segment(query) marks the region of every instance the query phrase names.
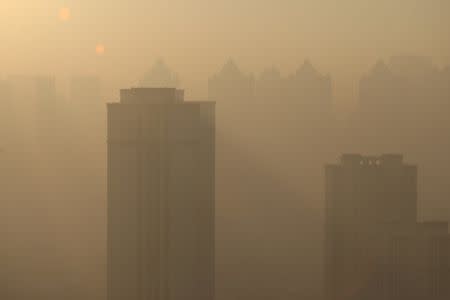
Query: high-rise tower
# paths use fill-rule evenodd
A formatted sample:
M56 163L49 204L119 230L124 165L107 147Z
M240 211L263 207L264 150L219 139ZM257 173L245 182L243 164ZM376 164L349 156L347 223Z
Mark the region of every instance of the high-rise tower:
M448 299L450 276L450 239L447 222L417 222L417 166L404 164L402 155L383 155L376 157L347 154L342 156L341 163L326 166L326 233L325 256L325 284L327 300L358 300L362 299L375 300L431 299L435 300Z
M214 232L215 110L213 102L184 102L183 91L172 88L134 88L121 91L120 103L108 104L108 300L185 300L212 300L214 295Z

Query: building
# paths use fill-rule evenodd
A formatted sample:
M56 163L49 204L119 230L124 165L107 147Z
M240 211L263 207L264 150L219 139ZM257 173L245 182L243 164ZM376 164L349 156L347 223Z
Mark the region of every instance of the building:
M366 157L359 155L347 154L342 156L340 164L326 166L326 224L325 257L325 284L327 300L354 299L362 300L367 299L387 300L412 299L447 299L449 295L450 238L447 223L435 222L417 223L417 167L403 163L403 157L399 155L382 155L378 157Z
M296 110L302 112L306 115L311 114L313 118L322 117L330 118L332 113L332 81L330 75L322 75L312 64L309 60L305 60L303 64L297 69L295 73L290 75L286 80L286 93L285 97Z
M158 59L154 64L144 75L139 81L139 85L143 87L154 88L177 88L180 84L180 80L178 75L173 71L169 67L162 59Z
M214 296L214 237L215 125L214 102L185 102L182 91L171 88L133 88L121 91L120 102L108 104L108 247L108 300L179 300L183 299L212 300Z
M437 66L429 58L409 56L388 58L385 62L380 61L361 78L359 86L358 106L350 118L346 132L342 137L347 149L359 149L364 152L379 152L392 151L400 153L407 151L415 160L417 164L427 166L420 171L421 183L425 188L419 190L419 197L426 200L428 207L428 212L434 215L442 215L441 212L449 209L450 187L447 183L447 176L450 172L450 162L447 155L450 151L450 140L445 138L450 130L450 120L448 116L450 109L450 69Z
M450 295L450 275L449 271L450 261L450 239L448 233L448 222L426 222L424 223L419 223L412 230L401 232L397 232L392 236L389 245L389 254L388 269L390 277L385 275L384 294L388 296L383 299L440 299L449 299Z
M449 94L447 86L445 71L435 66L430 59L425 57L403 56L391 57L387 62L379 61L361 79L359 85L358 107L355 116L355 129L361 135L361 139L368 139L367 144L376 137L379 144L389 143L391 148L395 145L408 145L414 141L428 139L429 135L437 136L441 127L448 124L447 112L450 107L448 103ZM386 131L382 137L377 134L381 131ZM427 141L424 145L433 144ZM436 143L442 144L439 139Z
M255 83L255 89L256 99L264 105L270 105L279 104L282 98L285 98L286 90L286 81L277 68L271 67L263 71L257 79Z
M208 94L210 99L225 107L229 106L242 105L253 101L255 97L255 81L252 75L244 74L239 68L233 60L229 60L218 73L209 78L208 85Z

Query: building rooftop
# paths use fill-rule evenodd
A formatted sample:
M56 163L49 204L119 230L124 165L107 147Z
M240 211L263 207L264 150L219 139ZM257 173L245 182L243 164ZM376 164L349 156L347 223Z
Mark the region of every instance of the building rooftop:
M403 154L383 154L379 156L364 156L360 154L343 154L340 161L341 165L346 166L398 166L403 165Z
M184 90L180 90L175 88L131 88L129 89L122 89L120 92L120 103L127 104L169 104L180 103L184 101Z

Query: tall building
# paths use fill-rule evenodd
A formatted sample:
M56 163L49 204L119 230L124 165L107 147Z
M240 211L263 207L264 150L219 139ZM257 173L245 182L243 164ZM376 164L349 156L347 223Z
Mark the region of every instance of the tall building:
M245 74L241 71L234 61L229 60L218 73L209 78L208 85L208 94L210 99L218 103L218 105L225 106L229 106L242 105L253 101L255 97L255 82L253 76Z
M427 138L431 134L436 137L442 124L448 123L447 112L450 107L448 101L449 93L446 89L445 72L433 65L430 59L422 57L404 56L393 57L386 63L382 61L377 62L366 75L361 78L359 85L359 101L356 116L358 121L355 125L361 132L361 138L371 140L376 136L379 144L383 144L387 142L393 145L400 143L406 144ZM381 138L376 134L380 131L387 131ZM424 145L429 144L427 141Z
M330 75L322 75L312 64L309 60L305 60L305 62L299 67L295 73L289 76L286 80L286 97L292 106L296 107L297 111L303 111L305 115L312 114L313 118L324 115L329 118L332 112L332 81Z
M286 80L282 76L279 70L275 67L271 67L263 71L257 79L255 85L255 89L256 99L258 99L258 102L262 102L265 105L275 104L279 104L285 96L286 92Z
M139 81L139 85L143 87L162 88L176 88L179 86L180 82L178 75L173 71L169 67L162 59L158 59L154 64L144 75Z
M212 300L214 296L214 260L215 128L215 110L213 102L184 102L183 91L172 88L133 88L121 91L120 103L108 104L108 264L108 300L185 300Z
M417 166L404 164L402 155L382 155L378 157L366 157L359 155L346 154L342 156L341 164L326 166L326 224L325 257L325 284L327 300L354 299L400 300L405 299L448 299L450 281L450 238L448 234L448 224L444 222L435 222L417 223Z
M443 218L448 219L450 192L450 187L447 183L447 176L450 172L450 161L447 155L450 151L450 140L446 138L450 129L450 121L448 117L450 110L450 75L449 68L442 68L436 65L428 58L408 56L390 58L384 62L380 61L361 78L359 85L358 107L350 118L349 126L342 140L346 149L357 149L364 152L379 152L392 151L400 153L407 151L419 165L427 166L421 170L419 176L424 188L419 189L419 197L427 200L427 213Z

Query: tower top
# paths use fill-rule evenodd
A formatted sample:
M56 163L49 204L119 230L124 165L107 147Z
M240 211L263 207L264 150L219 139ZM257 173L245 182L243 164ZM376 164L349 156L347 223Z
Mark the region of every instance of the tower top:
M129 89L122 89L120 92L120 103L127 104L170 104L182 102L184 101L184 90L179 90L175 88L131 88Z
M341 165L348 166L401 166L403 163L403 154L383 154L379 156L365 156L358 154L343 154L341 157Z

